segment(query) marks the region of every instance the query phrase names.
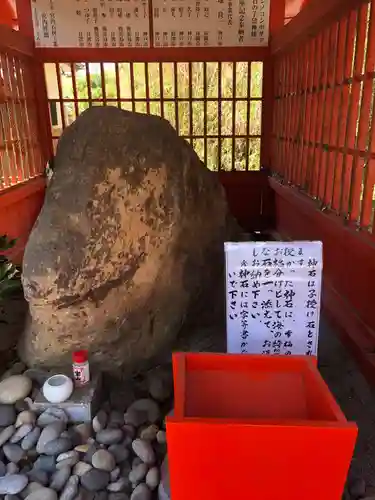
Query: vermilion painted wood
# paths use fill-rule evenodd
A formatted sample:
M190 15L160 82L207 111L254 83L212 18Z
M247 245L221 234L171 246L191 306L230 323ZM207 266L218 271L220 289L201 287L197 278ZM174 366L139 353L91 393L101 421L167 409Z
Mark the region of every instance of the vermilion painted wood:
M267 173L265 171L235 172L225 172L223 171L218 174L221 182L226 192L228 203L231 211L243 228L250 231L259 231L266 230L274 226L274 216L273 193L269 186Z
M368 136L372 129L369 119L372 102L372 89L374 77L373 51L374 39L373 19L375 2L361 3L358 7L335 20L328 26L322 26L314 38L303 41L300 47L276 54L277 68L276 79L283 80L280 68L283 62L287 67L286 85L276 98L284 104L284 125L273 131L272 146L278 149L277 142L282 142L282 154L277 154L272 169L282 174L286 182L304 189L324 207L333 207L343 217L370 231L374 222L373 196L375 175L370 167L375 156L373 148L368 148ZM305 62L308 57L309 45L314 45L315 53L309 64L313 69L312 86L304 72ZM308 126L307 137L301 138L300 128L305 129L305 122ZM368 23L370 3L372 21ZM303 177L299 175L299 169L306 171ZM302 57L304 48L308 56ZM291 29L289 24L285 31ZM310 121L310 107L312 111ZM311 105L309 96L311 92Z
M287 357L222 354L186 354L176 353L173 357L175 408L173 417L168 417L166 422L170 471L171 497L176 500L225 500L235 498L273 500L277 498L292 500L337 500L341 498L357 434L356 425L347 422L320 375L312 358L295 356ZM311 477L319 477L319 481L312 481Z
M262 94L263 98L262 117L262 129L261 152L261 165L264 167L269 167L271 159L272 124L274 108L274 94L273 90L274 72L273 63L270 56L269 50L267 56L264 61L263 72L263 83ZM284 23L285 7L285 0L279 0L276 2L271 2L270 15L270 33L272 34L279 32L282 28Z
M30 0L16 0L16 4L18 23L19 29L25 37L26 35L30 40L34 41L34 34L32 18L32 13L31 4Z
M286 20L289 20L296 16L307 4L307 3L312 0L286 0L285 11L285 16Z
M339 148L340 135L339 133L342 117L345 116L344 105L344 94L345 92L343 83L345 76L345 69L347 48L350 43L348 39L349 21L346 17L339 21L338 45L335 80L332 117L332 127L331 131L330 142L335 148ZM326 202L329 207L338 210L339 206L339 197L342 166L343 159L341 154L337 151L330 151L329 156L329 162L331 171L330 176L332 181L326 191Z
M297 46L304 42L309 38L315 35L334 21L341 17L345 16L348 12L369 0L328 0L324 1L318 0L311 0L299 14L289 22L286 28L275 35L271 41L271 52L275 54L291 49L292 50Z
M322 139L322 148L321 163L319 172L318 187L318 191L319 197L323 205L327 205L327 190L330 189L333 177L334 164L330 164L330 152L327 147L331 143L330 141L332 132L334 93L337 68L338 41L339 39L339 22L334 22L329 30L329 37L327 58L328 62L327 87L326 92L325 118L323 122Z
M13 28L17 27L16 13L14 10L13 6L10 1L11 0L2 0L0 11L0 25L7 25Z
M356 76L362 74L362 68L364 63L367 28L367 6L366 4L358 10L357 17L357 25L356 32L357 32L354 61L352 90L350 95L350 99L347 131L346 138L346 147L356 150L358 147L357 125L361 110L361 82L357 80ZM343 186L344 193L343 198L344 202L342 208L343 212L347 215L348 219L353 220L352 210L354 199L360 200L361 192L361 186L358 182L356 170L359 166L352 157L347 156L345 162L345 182ZM355 210L354 216L355 220L358 218L358 210Z
M31 39L26 37L22 34L14 30L10 27L0 23L0 52L7 50L8 53L19 55L24 55L32 57L34 53L33 43Z
M323 242L324 260L324 273L325 279L329 285L352 309L352 315L356 315L367 328L375 332L375 319L372 299L375 295L375 281L370 277L375 276L375 246L372 236L368 233L358 232L352 227L343 225L342 220L332 212L328 211L322 212L317 209L314 201L290 188L283 186L271 178L270 185L275 192L276 222L277 231L281 234L293 239L319 240ZM335 311L337 322L345 326L345 316L349 313L343 308ZM375 352L375 335L371 352ZM347 335L351 337L353 334L347 331ZM372 377L375 382L375 370Z
M6 190L0 194L0 234L7 234L9 238L17 238L16 246L9 253L10 258L17 263L21 263L25 246L29 235L42 206L44 200L45 186L45 182L44 178L36 178L25 183Z
M40 140L42 153L42 163L45 164L50 158L53 152L53 147L50 126L50 120L46 87L43 63L37 60L34 48L34 37L32 19L31 3L30 0L16 0L18 19L20 34L30 42L33 48L33 54L34 58L33 65L32 74L29 80L29 85L34 89L35 93L36 105L35 116L37 123L36 129Z
M44 167L38 133L39 129L36 117L36 100L34 83L32 77L34 73L34 66L32 66L32 50L23 35L16 31L11 31L5 26L0 26L0 37L4 43L0 47L0 56L3 73L1 83L4 93L3 99L4 103L2 119L2 135L0 135L0 147L2 154L2 164L3 170L2 189L34 177L42 172Z
M375 385L375 334L374 325L367 325L363 319L361 312L355 309L347 297L343 296L331 278L326 277L326 270L324 276L322 300L324 315L331 323L343 342L356 359L361 370L370 384ZM305 212L312 214L313 206L311 200L304 199L302 204L293 202L294 196L290 197L286 187L280 196L278 187L275 201L278 217L278 234L285 239L290 239L303 237L312 238L323 238L330 233L330 224L334 229L332 240L336 238L339 243L347 240L347 232L335 218L330 215L323 215L325 220L323 224L311 223L310 217L305 215ZM354 246L354 252L350 254L348 261L350 266L350 259L357 258L362 262L370 262L371 254L374 250L371 240L358 237L359 239ZM357 281L354 285L355 290L363 290L360 299L366 300L366 287ZM301 228L306 226L312 230L311 235ZM341 246L341 253L345 254L347 249ZM335 251L334 246L331 242L330 252ZM360 253L361 248L369 251L364 254ZM292 215L296 212L301 214L296 217ZM340 236L340 231L345 231L344 236ZM347 279L353 279L352 275ZM351 238L348 245L352 243Z
M295 135L295 144L293 156L293 176L295 184L299 186L299 176L300 166L302 159L301 152L302 154L302 147L304 123L306 119L307 103L306 97L307 79L307 72L308 66L306 63L308 55L307 52L307 46L302 46L298 48L298 59L297 82L297 90L296 103L297 111L295 115L295 121L294 125Z
M343 91L342 108L338 131L338 136L339 146L343 148L343 154L338 156L338 170L335 174L335 189L337 193L337 212L341 213L348 204L348 196L349 194L347 186L349 185L348 175L348 166L351 159L347 155L347 138L349 131L349 115L351 111L351 96L349 84L353 75L352 66L353 58L356 56L354 51L357 26L357 11L352 11L348 17L345 64L345 80L342 81Z
M196 48L102 48L96 49L86 48L36 48L35 53L38 60L44 62L83 62L87 61L94 62L122 62L126 61L139 62L197 62L204 61L208 62L259 61L265 61L270 54L269 47L223 47L217 48L203 47L198 49Z
M373 88L375 77L375 0L372 4L372 15L369 22L368 33L368 43L366 57L366 64L364 70L366 78L363 84L363 89L361 111L358 135L358 149L363 150L367 148L369 141L370 151L375 152L375 144L372 143L371 136L374 132L375 125L373 95ZM354 163L355 177L355 188L353 194L353 204L351 216L353 220L360 218L360 226L372 229L374 223L373 216L375 172L375 163L371 158L367 161L359 162L359 167ZM363 193L363 199L362 206L358 201L361 196L362 184L364 182ZM370 135L370 140L367 139Z

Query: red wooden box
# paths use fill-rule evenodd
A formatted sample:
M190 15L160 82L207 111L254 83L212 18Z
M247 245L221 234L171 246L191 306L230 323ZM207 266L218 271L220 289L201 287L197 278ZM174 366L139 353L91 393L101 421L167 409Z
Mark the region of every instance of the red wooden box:
M175 399L174 416L167 418L167 436L172 500L277 500L340 500L342 495L357 435L357 426L347 421L320 375L313 359L306 357L277 357L223 354L179 354L173 355Z

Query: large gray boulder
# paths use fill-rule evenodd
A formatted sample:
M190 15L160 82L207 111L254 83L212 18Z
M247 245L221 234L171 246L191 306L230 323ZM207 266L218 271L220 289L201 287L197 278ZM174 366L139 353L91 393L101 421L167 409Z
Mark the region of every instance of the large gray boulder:
M179 137L169 123L159 117L127 112L113 107L100 108L94 107L84 112L63 134L58 145L52 180L48 187L44 205L27 244L23 266L23 280L24 292L30 308L30 318L19 347L21 357L27 364L58 366L70 361L71 351L88 347L92 362L99 364L101 369L113 371L122 365L131 371L137 370L162 352L169 352L184 323L193 315L197 318L217 303L217 289L224 299L224 259L223 242L233 237L237 227L230 216L224 192L216 175L205 168L189 144Z

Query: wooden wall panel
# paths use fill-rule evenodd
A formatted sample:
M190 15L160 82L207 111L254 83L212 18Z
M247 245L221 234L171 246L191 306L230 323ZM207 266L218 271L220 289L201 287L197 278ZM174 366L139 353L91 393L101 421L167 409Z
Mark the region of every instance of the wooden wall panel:
M274 223L274 216L273 193L269 186L267 173L264 171L253 171L251 172L223 172L219 173L220 180L226 192L229 206L232 213L245 231L264 231L272 228Z
M5 234L9 237L18 239L15 247L9 254L13 261L17 263L21 263L25 246L29 235L42 206L44 200L45 186L45 182L44 178L37 178L26 183L13 187L0 194L0 235Z
M336 215L318 210L313 200L291 188L271 178L270 183L275 193L276 221L276 230L283 238L297 240L319 240L323 242L324 271L323 304L325 311L359 362L360 366L371 382L375 384L375 320L374 309L375 287L375 247L372 237L354 231L349 227L345 227Z

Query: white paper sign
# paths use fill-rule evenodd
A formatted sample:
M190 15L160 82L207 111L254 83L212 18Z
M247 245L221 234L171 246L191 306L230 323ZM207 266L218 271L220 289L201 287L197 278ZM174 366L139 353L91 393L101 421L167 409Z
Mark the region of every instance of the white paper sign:
M317 355L319 328L322 273L322 242L251 242L225 243L226 265L227 327L227 349L229 353L244 353L274 355Z
M83 48L150 47L149 9L148 0L32 0L32 13L34 29L34 36L37 47L78 47Z
M268 45L269 29L269 10L270 0L153 0L153 34L155 47L211 47L224 46L228 47L243 46L264 46Z

